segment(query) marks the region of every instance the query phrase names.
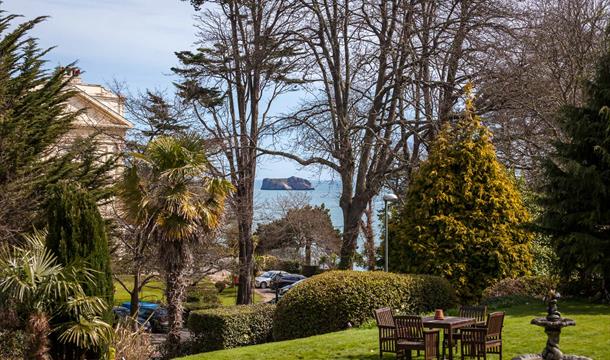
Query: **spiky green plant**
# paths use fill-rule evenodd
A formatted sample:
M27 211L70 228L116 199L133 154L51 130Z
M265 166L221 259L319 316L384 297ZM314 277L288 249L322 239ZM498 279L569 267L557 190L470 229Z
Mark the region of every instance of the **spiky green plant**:
M44 245L45 234L38 232L25 238L26 245L22 247L4 246L0 251L0 297L13 301L24 311L27 317L26 330L29 334L26 346L29 358L38 360L49 359L49 335L53 332L58 332L60 341L85 349L109 342L112 335L112 328L98 316L108 307L104 301L96 297L86 296L80 283L93 281L92 271L86 268L66 267L59 264L54 256ZM58 315L75 315L76 321L59 325L56 329L51 327L50 319Z

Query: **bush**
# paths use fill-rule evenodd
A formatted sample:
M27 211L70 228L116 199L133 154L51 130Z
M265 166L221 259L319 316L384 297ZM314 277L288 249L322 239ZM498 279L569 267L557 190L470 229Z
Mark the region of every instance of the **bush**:
M206 310L195 311L190 314L187 325L192 334L192 352L198 352L211 351L249 345L264 343L272 340L273 316L275 305L265 304L258 304L254 305L244 305Z
M373 310L381 307L388 306L405 313L420 313L440 308L447 309L455 304L456 298L453 290L447 281L439 277L424 275L406 275L378 272L331 271L313 277L291 290L278 302L274 320L273 336L277 340L282 340L316 335L344 329L351 325L357 327L373 317Z
M523 277L515 278L513 279L509 278L501 280L484 290L483 295L484 300L487 302L495 298L506 297L517 297L539 299L543 299L551 289L556 289L558 282L557 278L545 276L525 276Z
M285 271L287 272L297 274L301 272L301 265L299 261L295 260L282 260L278 265L279 269L276 270L280 270Z
M204 279L195 285L187 288L186 302L193 303L216 304L220 304L220 300L218 294L216 286L206 279Z

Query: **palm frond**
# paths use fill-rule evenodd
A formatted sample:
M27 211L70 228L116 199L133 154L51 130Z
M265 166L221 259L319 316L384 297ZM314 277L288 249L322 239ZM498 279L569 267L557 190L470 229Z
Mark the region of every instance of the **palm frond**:
M93 348L100 347L112 341L114 333L112 327L97 316L88 318L80 316L78 322L70 322L62 325L55 329L55 331L60 333L57 339L62 343L75 345L80 348Z

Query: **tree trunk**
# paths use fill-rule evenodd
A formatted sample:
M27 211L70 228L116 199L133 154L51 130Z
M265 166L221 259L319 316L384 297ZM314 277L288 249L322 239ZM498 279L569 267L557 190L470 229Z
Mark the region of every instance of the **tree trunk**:
M363 225L362 228L365 240L364 248L367 262L367 268L370 272L376 269L376 264L375 241L373 227L373 218L374 214L372 201L369 201L367 208L365 211L366 221Z
M51 332L48 316L43 312L37 311L30 315L28 319L26 331L29 335L27 339L27 353L28 359L43 360L50 360L51 358L49 354L50 346L48 337Z
M139 307L139 298L140 284L141 276L139 268L138 268L133 275L134 283L130 296L130 316L135 319L135 315L138 313Z
M239 285L236 302L239 305L251 304L253 299L252 286L252 275L254 271L253 252L253 242L251 233L252 223L251 218L244 218L240 219L238 216L239 228Z
M253 210L253 181L247 180L255 178L253 176L245 176L241 183L237 188L237 212L239 247L239 285L236 302L239 305L251 304L253 301L253 296L252 285L254 269L254 263L253 258L254 248L252 236Z
M166 292L167 308L169 324L169 330L167 338L166 347L168 357L175 357L180 355L180 343L181 341L180 334L183 327L183 301L187 283L185 273L187 259L181 259L175 262L169 261L166 265ZM173 257L184 252L179 250L174 254L168 254L169 257ZM167 248L178 247L181 245L177 244L174 246L170 246ZM173 249L167 249L169 253Z
M311 248L312 242L310 238L306 238L305 241L305 264L308 266L312 265L311 261L312 255Z

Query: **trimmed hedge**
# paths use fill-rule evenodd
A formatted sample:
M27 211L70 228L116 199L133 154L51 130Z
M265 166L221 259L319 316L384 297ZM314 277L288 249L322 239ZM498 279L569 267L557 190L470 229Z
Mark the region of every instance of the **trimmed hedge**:
M288 292L278 303L274 318L273 336L275 340L283 340L304 337L341 330L351 326L358 326L373 317L373 310L387 306L404 313L418 313L430 311L439 308L447 309L456 303L456 296L448 281L440 277L424 275L408 275L380 272L330 271L313 277Z
M248 345L264 343L272 340L273 316L275 305L265 304L258 304L254 305L245 305L205 310L194 311L190 314L187 325L192 334L192 351L199 352L218 350Z

